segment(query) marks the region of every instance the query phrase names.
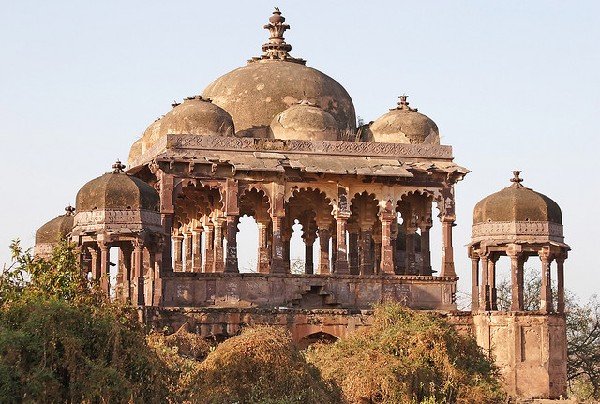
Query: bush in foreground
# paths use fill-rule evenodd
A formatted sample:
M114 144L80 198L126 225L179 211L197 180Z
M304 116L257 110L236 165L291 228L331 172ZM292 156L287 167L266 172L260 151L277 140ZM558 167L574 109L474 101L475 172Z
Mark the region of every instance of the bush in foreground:
M347 338L328 345L319 345L309 351L308 357L321 371L324 378L334 380L342 388L344 397L349 403L379 403L383 404L402 403L501 403L505 396L496 377L496 371L491 363L480 350L473 338L460 335L438 315L434 313L412 311L397 303L389 303L376 307L373 326L358 331Z

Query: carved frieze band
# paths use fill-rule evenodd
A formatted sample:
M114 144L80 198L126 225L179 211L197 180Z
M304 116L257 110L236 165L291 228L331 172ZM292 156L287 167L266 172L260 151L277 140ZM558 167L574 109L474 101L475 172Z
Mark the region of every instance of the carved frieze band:
M97 210L95 211L89 211L79 212L75 215L74 222L74 231L85 232L109 231L116 232L136 232L144 230L157 231L161 231L161 218L160 213L156 212L141 210Z
M195 149L218 150L247 151L279 151L289 153L300 153L338 155L365 156L379 157L383 156L404 157L420 157L446 159L452 159L452 147L446 145L412 144L367 142L329 141L312 141L244 138L212 136L174 135L166 135L149 148L135 163L139 163L150 160L164 149Z
M548 222L532 221L507 221L503 222L493 222L476 224L472 226L472 235L473 239L488 236L498 236L513 235L511 236L524 235L557 237L562 239L563 235L563 229L562 225Z

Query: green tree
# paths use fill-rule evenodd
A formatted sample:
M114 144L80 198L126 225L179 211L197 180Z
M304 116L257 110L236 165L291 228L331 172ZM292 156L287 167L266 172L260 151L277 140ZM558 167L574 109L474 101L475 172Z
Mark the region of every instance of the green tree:
M72 402L166 402L168 394L169 373L154 351L145 345L145 333L137 318L137 312L130 307L110 302L99 290L98 285L90 285L77 266L77 249L66 240L61 240L50 260L40 259L23 250L17 240L11 245L13 264L0 275L0 396L5 403L37 402L41 403Z
M437 313L413 311L396 302L375 307L374 324L332 344L318 346L308 352L309 358L321 371L325 379L332 379L342 388L345 399L351 403L379 403L383 404L404 403L501 403L505 396L496 378L497 372L490 360L485 356L472 337L460 335Z

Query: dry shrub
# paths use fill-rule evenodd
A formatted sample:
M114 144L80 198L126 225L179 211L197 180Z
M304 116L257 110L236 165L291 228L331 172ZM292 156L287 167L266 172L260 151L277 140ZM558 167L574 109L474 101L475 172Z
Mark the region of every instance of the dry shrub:
M196 379L197 390L193 401L201 403L306 403L340 403L339 391L322 380L318 369L307 363L304 356L292 342L290 334L286 330L270 326L247 327L239 336L232 337L217 346L200 365L200 372Z
M341 386L346 401L353 403L496 403L503 402L504 394L496 378L496 371L491 362L485 357L472 338L460 335L437 314L412 311L397 303L390 303L376 307L373 326L361 330L349 337L330 345L319 345L309 351L309 360L321 370L324 378L334 380Z

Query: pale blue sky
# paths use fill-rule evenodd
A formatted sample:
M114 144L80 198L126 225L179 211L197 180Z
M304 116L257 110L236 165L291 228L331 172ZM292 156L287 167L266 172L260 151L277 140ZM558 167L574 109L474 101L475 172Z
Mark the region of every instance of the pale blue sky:
M399 94L408 93L410 103L438 123L443 143L453 145L456 162L472 171L457 187L458 226L454 228L455 257L462 290L470 286L470 264L463 246L469 242L472 208L477 201L509 184L512 169L522 170L523 184L551 197L562 206L566 242L574 248L566 264L566 285L585 298L596 291L600 276L596 254L599 248L600 217L597 212L600 144L597 134L600 111L600 23L600 1L382 1L378 2L324 1L241 1L237 2L159 1L46 1L4 2L0 16L1 63L0 68L0 142L4 192L1 201L0 264L9 260L9 240L19 236L27 247L33 245L36 229L74 203L77 191L85 182L106 172L117 157L126 160L130 146L155 119L170 110L171 101L200 93L211 81L260 54L260 47L268 38L262 27L277 5L292 27L285 39L294 46L292 54L339 81L352 96L357 114L366 121L374 120L395 106ZM433 252L433 263L439 264L439 251ZM539 269L539 263L532 260L529 265Z

